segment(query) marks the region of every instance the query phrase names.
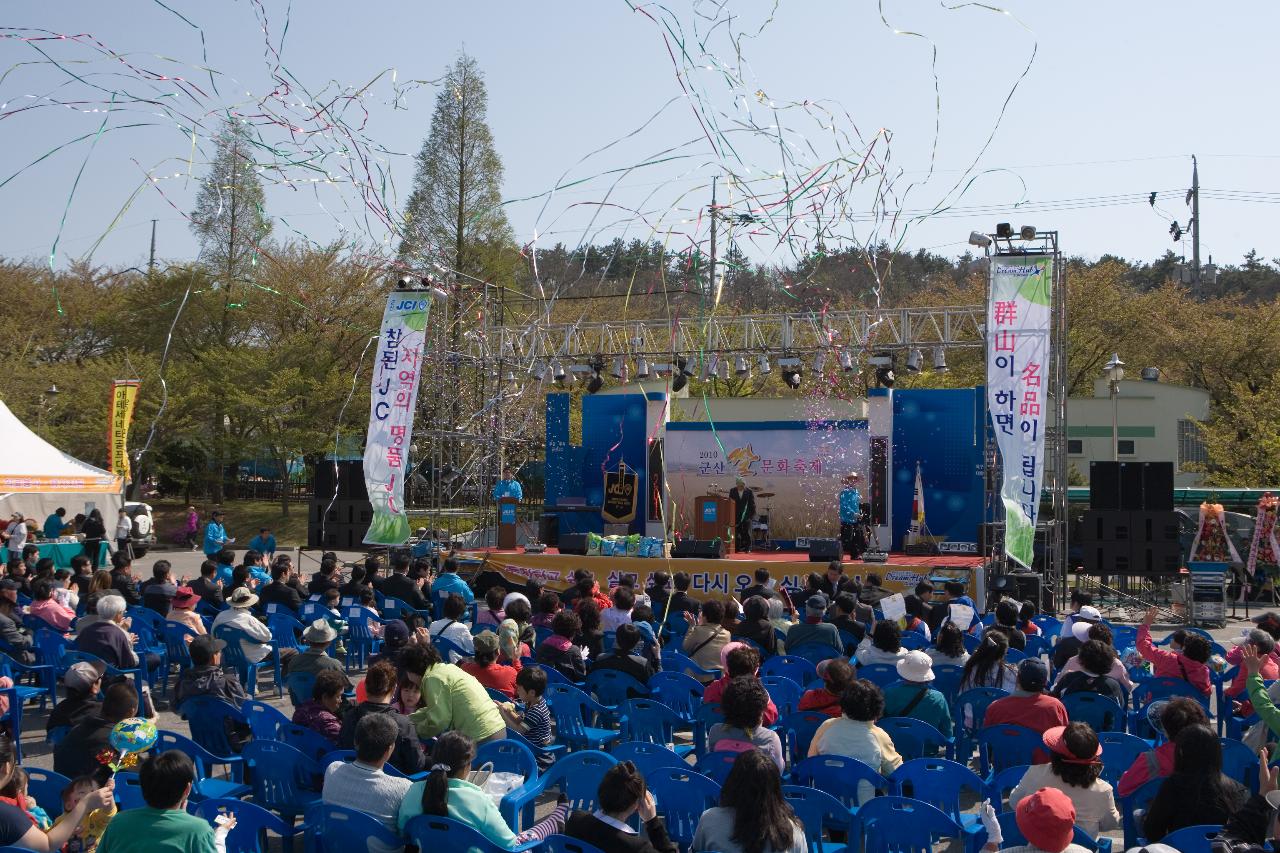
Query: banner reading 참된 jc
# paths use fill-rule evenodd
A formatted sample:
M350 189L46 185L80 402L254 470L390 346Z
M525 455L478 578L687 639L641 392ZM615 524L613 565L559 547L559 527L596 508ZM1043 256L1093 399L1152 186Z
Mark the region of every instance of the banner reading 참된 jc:
M370 418L363 463L366 486L373 511L372 522L362 541L367 544L399 545L408 541L410 530L403 502L406 469L421 369L425 330L430 311L431 295L422 291L395 291L389 297L383 318L371 385Z
M1044 430L1049 404L1047 397L1052 285L1052 258L993 257L987 323L987 401L1003 463L1002 503L1005 511L1005 554L1011 559L1029 569L1033 559L1034 536L1043 476Z

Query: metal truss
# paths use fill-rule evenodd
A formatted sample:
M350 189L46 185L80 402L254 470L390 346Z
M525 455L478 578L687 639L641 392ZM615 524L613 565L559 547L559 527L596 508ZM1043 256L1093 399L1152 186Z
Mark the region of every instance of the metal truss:
M757 354L805 353L825 348L892 350L941 346L947 348L980 347L984 339L985 307L973 306L921 307L837 312L726 316L681 320L660 319L622 323L582 323L491 329L490 334L501 335L499 345L505 357L528 363L541 359L573 360L625 356L650 358L702 352Z

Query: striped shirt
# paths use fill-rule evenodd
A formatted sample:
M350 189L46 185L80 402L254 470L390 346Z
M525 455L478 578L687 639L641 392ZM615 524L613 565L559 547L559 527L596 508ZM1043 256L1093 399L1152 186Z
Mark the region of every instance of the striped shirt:
M551 745L553 738L552 733L550 712L547 704L542 698L535 704L527 705L523 717L523 721L527 730L527 739L536 746L543 747Z
M337 762L330 765L326 771L322 791L322 802L366 813L382 824L393 833L398 833L397 819L402 801L413 783L409 779L389 776L381 769L374 769L358 763ZM403 847L388 848L371 840L368 844L368 853L398 853Z

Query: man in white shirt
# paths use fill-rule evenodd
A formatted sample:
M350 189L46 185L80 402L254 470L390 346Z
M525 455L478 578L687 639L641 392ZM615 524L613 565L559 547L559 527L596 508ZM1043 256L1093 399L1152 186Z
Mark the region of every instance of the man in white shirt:
M389 776L383 770L395 748L398 735L397 725L390 715L377 713L367 715L357 724L354 737L356 755L353 763L334 762L326 769L321 798L324 803L352 809L370 815L394 834L398 834L397 820L401 803L413 783L407 778ZM389 848L369 839L368 853L392 853L404 847Z
M26 524L22 513L14 513L9 524L4 531L4 537L7 541L7 546L11 557L21 556L22 549L26 542L28 533Z
M253 663L261 662L272 653L273 646L269 644L272 639L271 630L254 616L250 609L259 600L257 595L253 593L246 587L238 587L227 600L228 608L218 614L213 623L211 633L217 637L220 629L224 626L242 631L248 639L242 640L241 645L248 660ZM282 663L296 654L296 648L279 649Z

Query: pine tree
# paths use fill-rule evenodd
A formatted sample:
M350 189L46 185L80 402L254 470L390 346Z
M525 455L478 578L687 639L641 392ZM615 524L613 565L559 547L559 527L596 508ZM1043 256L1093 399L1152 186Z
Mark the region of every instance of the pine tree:
M430 135L415 158L416 168L413 188L405 210L400 259L411 267L421 268L434 259L459 272L485 279L489 257L511 239L510 227L501 205L502 164L486 121L487 93L482 73L473 58L463 53L445 75L432 120Z
M235 281L252 277L258 256L258 248L271 233L271 221L266 217L264 191L255 169L253 141L246 124L228 118L215 140L215 150L208 174L200 189L192 216L192 229L200 242L202 262L233 291Z

